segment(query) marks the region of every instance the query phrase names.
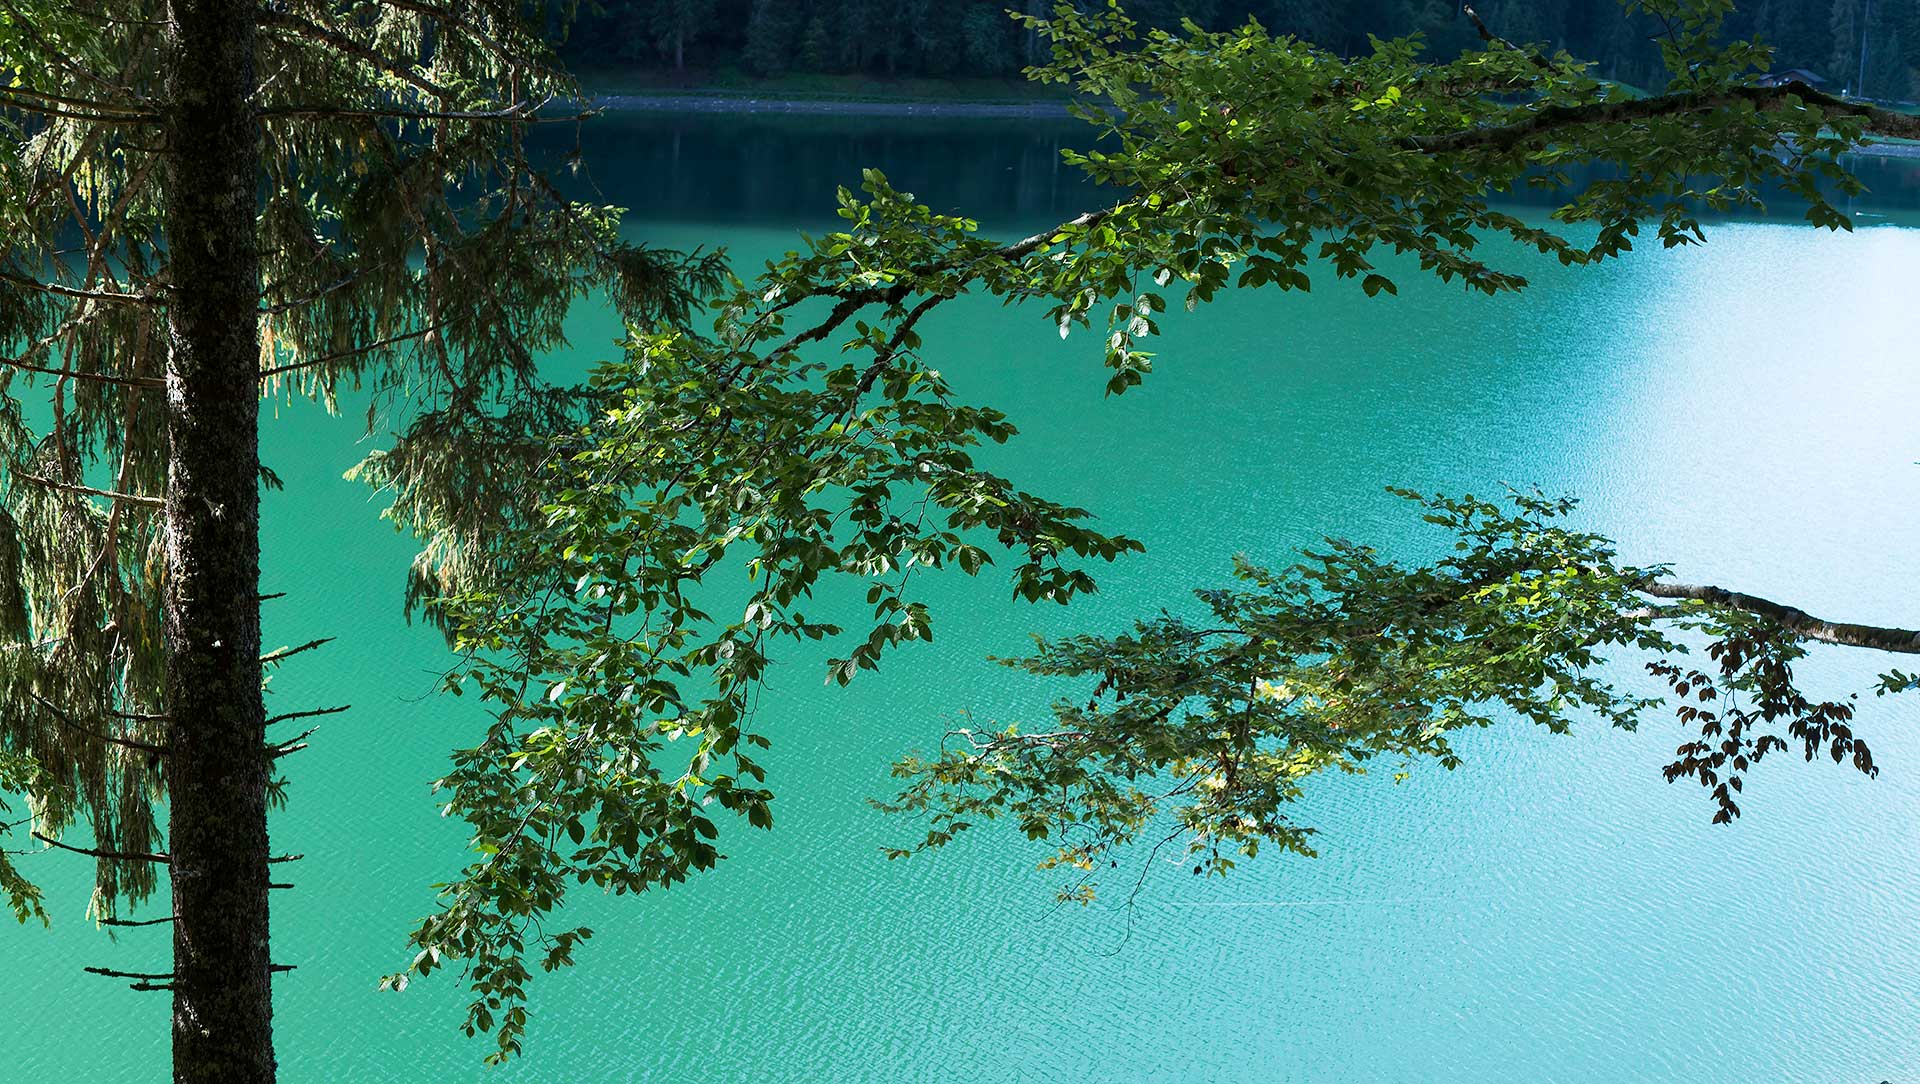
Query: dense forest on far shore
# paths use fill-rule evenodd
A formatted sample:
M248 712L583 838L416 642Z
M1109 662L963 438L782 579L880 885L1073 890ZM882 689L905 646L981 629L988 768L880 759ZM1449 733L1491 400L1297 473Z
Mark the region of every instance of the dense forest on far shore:
M575 65L588 70L624 69L691 83L721 70L765 78L805 73L944 78L1011 76L1042 57L1043 42L1009 18L1009 6L1044 15L1055 0L597 0L572 29L566 49ZM1836 89L1895 101L1914 98L1915 69L1920 66L1920 0L1745 0L1728 24L1735 35L1759 35L1776 47L1776 70L1807 68ZM1123 6L1144 25L1173 27L1188 18L1210 29L1224 29L1254 17L1276 34L1291 34L1349 55L1366 49L1369 34L1387 37L1421 32L1438 54L1452 55L1474 35L1454 0L1130 0ZM1664 28L1648 15L1629 15L1613 0L1480 0L1475 9L1502 35L1514 41L1546 42L1595 61L1600 76L1640 86L1664 83L1655 39Z

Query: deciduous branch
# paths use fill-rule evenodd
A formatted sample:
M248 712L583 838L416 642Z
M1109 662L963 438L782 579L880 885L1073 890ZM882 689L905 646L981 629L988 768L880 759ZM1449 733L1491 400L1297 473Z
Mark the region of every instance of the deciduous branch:
M1582 126L1626 123L1661 117L1701 113L1745 103L1761 108L1779 107L1793 97L1829 112L1864 119L1868 135L1920 139L1920 115L1903 114L1825 94L1797 81L1770 87L1732 87L1710 93L1681 92L1634 100L1543 106L1520 121L1429 135L1406 136L1399 144L1406 149L1432 155L1481 150L1504 151L1535 139ZM812 292L782 300L775 310L789 308L810 297L833 296L839 301L821 322L789 338L779 349L790 349L825 338L866 305L899 303L920 279L961 269L946 258L909 269L889 288L867 286ZM1045 249L1072 232L1094 226L1114 215L1116 207L1086 212L1049 229L993 250L991 256L1011 262Z
M1763 617L1807 639L1844 646L1859 647L1898 653L1920 654L1920 631L1833 621L1815 617L1800 609L1757 596L1716 586L1687 584L1668 581L1651 581L1637 587L1643 593L1660 598L1698 601L1739 610Z
M959 269L953 261L944 259L913 268L888 288L869 287L825 292L839 301L820 322L794 335L770 353L776 354L824 339L867 305L881 303L896 304L903 300L918 281L926 277ZM1118 207L1109 207L1083 213L1056 226L992 250L989 257L1007 261L1018 260L1049 247L1070 231L1092 227L1112 216ZM780 302L773 311L784 310L820 293L799 294ZM956 296L950 293L939 299Z
M1401 146L1425 153L1447 153L1471 150L1507 151L1525 142L1561 130L1593 124L1613 124L1707 112L1747 103L1762 109L1783 106L1792 97L1831 113L1864 119L1869 134L1899 138L1920 138L1920 115L1903 114L1825 94L1797 81L1769 87L1739 86L1708 93L1682 92L1634 100L1544 106L1520 121L1441 134L1405 137Z

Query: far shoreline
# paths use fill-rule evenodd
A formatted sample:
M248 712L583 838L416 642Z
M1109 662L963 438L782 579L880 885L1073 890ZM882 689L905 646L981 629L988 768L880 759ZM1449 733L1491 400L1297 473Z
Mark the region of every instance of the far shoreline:
M1071 115L1065 102L1040 100L1028 102L990 102L955 100L869 100L830 97L804 98L723 93L637 94L597 94L588 100L593 107L626 112L698 113L715 114L770 114L899 117L1069 119Z
M727 91L696 91L666 94L642 93L595 94L587 100L591 108L628 112L748 115L806 115L860 117L912 117L958 119L1070 119L1072 115L1066 101L1037 99L1030 101L975 101L960 99L912 99L896 100L830 96L802 97ZM1882 142L1854 147L1848 154L1872 157L1909 159L1920 158L1920 143Z

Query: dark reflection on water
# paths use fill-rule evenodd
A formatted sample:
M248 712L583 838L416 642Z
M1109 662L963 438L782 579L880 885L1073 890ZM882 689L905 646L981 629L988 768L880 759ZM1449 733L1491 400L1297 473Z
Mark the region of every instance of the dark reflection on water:
M1000 117L992 119L709 115L629 113L608 115L589 123L583 132L585 174L606 201L628 207L631 219L762 225L818 225L832 220L837 185L859 190L863 168L880 168L896 188L914 193L936 210L1023 221L1076 214L1102 198L1081 171L1060 161L1062 148L1089 143L1090 128L1070 119ZM550 142L572 142L571 130L541 132Z
M1865 220L1888 219L1907 224L1920 224L1920 158L1890 157L1872 154L1844 155L1843 164L1870 189L1862 196L1837 198L1837 205ZM1807 202L1797 195L1777 190L1765 198L1770 219L1799 220ZM1559 192L1541 189L1525 189L1503 197L1503 202L1545 209L1557 206L1563 201ZM1618 175L1617 166L1598 166L1569 171L1575 187L1599 178ZM1750 219L1758 217L1750 211L1731 216L1703 215L1708 220L1723 217Z
M571 186L573 195L628 207L631 220L820 228L833 222L836 185L859 189L863 168L880 168L897 188L914 193L937 211L966 213L993 224L1028 223L1072 216L1109 199L1076 168L1060 162L1061 149L1092 144L1093 129L1072 119L1005 117L989 118L861 117L614 112L590 122L580 130L584 169ZM1920 158L1849 157L1848 163L1872 191L1845 205L1865 222L1888 220L1920 224ZM572 148L576 134L570 125L538 129L539 141L556 154ZM1507 201L1524 206L1551 207L1554 194L1531 190L1513 194ZM1775 217L1799 218L1799 200L1782 194L1769 201Z

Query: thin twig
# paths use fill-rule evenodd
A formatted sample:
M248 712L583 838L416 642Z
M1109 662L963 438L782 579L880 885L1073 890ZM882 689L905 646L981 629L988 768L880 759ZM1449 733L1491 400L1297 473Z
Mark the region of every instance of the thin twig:
M292 648L283 649L260 657L259 662L264 665L274 664L300 653L317 648L333 641L335 637L327 637L308 642Z

